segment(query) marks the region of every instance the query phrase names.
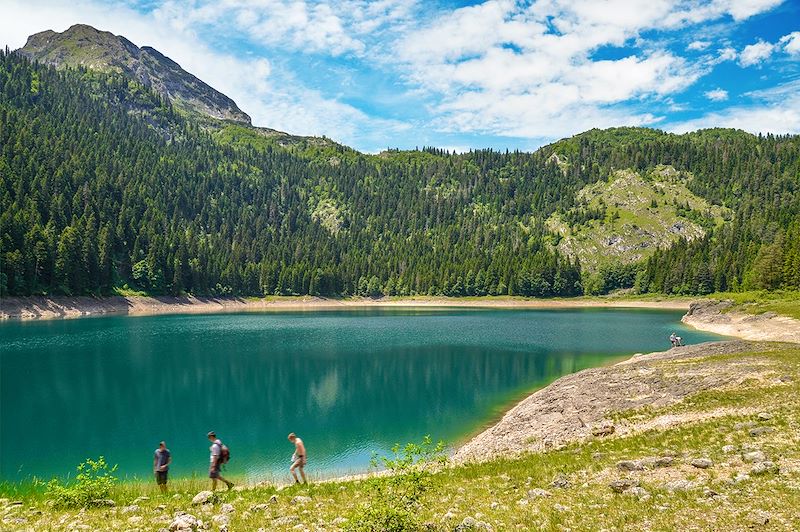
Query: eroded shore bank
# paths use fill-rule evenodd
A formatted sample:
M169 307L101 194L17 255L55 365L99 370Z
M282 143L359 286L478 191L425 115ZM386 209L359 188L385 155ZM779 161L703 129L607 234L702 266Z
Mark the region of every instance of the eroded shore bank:
M416 297L398 298L326 298L310 296L302 297L276 297L259 299L241 298L170 297L116 296L104 298L84 297L33 297L8 297L0 299L0 320L7 319L33 320L71 318L104 315L140 315L237 312L272 310L317 310L359 307L450 307L495 308L653 308L677 310L686 310L692 299L639 300L587 298L540 300L535 299L492 297L482 298Z

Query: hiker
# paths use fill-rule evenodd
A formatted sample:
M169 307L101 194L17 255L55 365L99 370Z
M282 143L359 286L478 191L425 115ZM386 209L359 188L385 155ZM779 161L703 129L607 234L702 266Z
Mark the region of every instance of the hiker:
M674 332L669 337L672 348L677 346L677 337L675 333Z
M300 482L296 473L295 470L298 469L303 480L303 483L307 484L307 480L304 471L304 467L307 463L306 454L306 450L303 441L293 433L288 434L288 440L295 445L295 451L292 456L292 464L290 468L290 471L296 483L299 484Z
M210 449L210 460L209 477L211 480L211 491L216 490L217 480L224 482L227 486L228 491L235 485L221 476L221 471L222 465L228 462L230 454L228 449L216 435L214 431L210 431L207 435L208 439L212 442Z
M676 336L676 346L682 346L686 345L683 343L682 337L678 336Z
M168 450L164 441L161 441L158 448L154 451L154 457L153 468L157 484L159 487L162 493L167 493L167 487L168 471L172 460L170 451Z

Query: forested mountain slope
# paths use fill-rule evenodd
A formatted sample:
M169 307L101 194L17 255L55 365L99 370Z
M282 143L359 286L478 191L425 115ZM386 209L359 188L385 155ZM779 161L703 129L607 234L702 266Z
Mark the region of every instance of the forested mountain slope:
M526 154L483 150L455 156L435 149L366 155L328 141L298 138L286 144L243 126L210 131L122 72L98 72L82 68L57 70L6 51L0 55L0 288L3 294L105 294L124 284L153 293L240 294L406 294L567 296L634 285L642 290L690 293L755 285L798 287L800 196L800 143L796 137L758 137L730 130L710 130L679 136L641 128L591 131ZM602 187L621 169L649 175L660 164L692 175L685 185L692 195L731 220L719 226L708 225L703 237L687 243L676 237L676 245L656 253L644 264L606 264L590 277L576 260L558 249L560 236L545 226L550 216L591 216L575 194L589 185ZM676 204L677 215L703 223L701 211Z

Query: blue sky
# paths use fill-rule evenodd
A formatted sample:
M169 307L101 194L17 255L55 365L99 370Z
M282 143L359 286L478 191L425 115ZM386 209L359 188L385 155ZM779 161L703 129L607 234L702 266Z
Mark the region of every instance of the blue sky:
M4 15L0 21L0 44L18 49L29 35L49 28L59 32L79 22L124 35L138 45L152 45L213 86L232 97L257 125L305 135L324 135L364 151L431 145L459 150L487 147L530 150L554 140L595 127L641 125L679 132L705 127L735 127L754 132L800 133L800 0L564 0L460 2L441 0L189 0L2 0Z

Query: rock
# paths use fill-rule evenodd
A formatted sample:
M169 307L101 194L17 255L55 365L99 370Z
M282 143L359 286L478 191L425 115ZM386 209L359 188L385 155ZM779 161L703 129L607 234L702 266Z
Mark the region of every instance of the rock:
M477 522L473 517L468 517L464 518L459 526L463 529L470 530L474 528Z
M606 453L598 452L596 452L591 454L591 456L593 460L599 460L605 457L606 455Z
M500 506L498 502L494 501L490 504L490 508L493 510L497 509Z
M148 501L150 500L150 497L146 496L139 496L141 497L137 497L133 502L133 504L137 504L141 502Z
M121 511L123 514L139 512L140 508L137 504L131 504L133 505L126 506L121 509Z
M667 483L665 487L668 491L672 492L679 491L688 491L693 489L697 486L695 483L686 479L679 479Z
M116 506L116 502L110 499L94 499L89 503L93 506L103 506L112 507Z
M269 501L270 504L276 504L278 501L278 496L273 494L270 498Z
M311 497L300 495L293 497L290 502L290 504L295 505L303 505L312 502L312 501Z
M193 497L191 504L194 505L199 505L212 503L215 497L215 495L212 491L206 490L200 492Z
M769 513L761 510L754 510L746 516L747 521L754 525L763 526L769 523L771 517Z
M736 423L733 427L734 430L739 430L750 429L757 426L758 425L754 422L739 422L741 423Z
M262 511L266 511L269 507L268 504L264 503L259 503L261 504L257 504L250 507L250 510L256 512Z
M639 486L639 481L633 479L629 479L619 479L612 481L609 486L613 492L618 493L622 493L627 490L635 487Z
M767 421L772 419L773 415L769 413L763 412L762 412L757 415L757 418L761 421Z
M650 498L650 494L644 488L637 486L628 489L623 492L623 494L635 497L640 500L646 500Z
M452 511L451 511L449 511L445 513L442 518L444 520L451 520L457 517L456 516Z
M617 463L616 466L619 470L624 471L637 471L644 470L644 464L639 460L624 460Z
M228 525L229 523L229 519L230 519L228 515L218 514L220 515L213 515L212 520L215 524L220 525Z
M569 479L563 474L558 474L551 483L551 486L555 488L567 488L570 484Z
M616 429L614 425L609 423L606 423L592 428L592 433L594 436L601 437L610 435L615 433Z
M706 498L713 498L719 496L719 493L710 488L706 487L703 491L703 496Z
M727 454L735 453L738 450L736 446L732 445L727 445L723 446L722 451Z
M543 489L539 488L535 488L528 491L528 498L531 499L544 498L551 497L551 493Z
M756 451L748 452L742 454L742 461L749 463L753 463L762 462L766 460L765 454L762 451L758 450Z
M771 473L777 474L780 470L778 466L774 462L770 461L762 461L756 464L751 470L749 474L757 476L763 475Z
M143 517L141 516L132 516L127 519L129 524L135 525L140 523L143 519Z
M664 456L655 460L654 463L655 467L668 467L673 465L675 459L671 456Z
M752 437L756 437L773 432L775 430L771 427L765 427L761 426L763 427L758 427L750 429L748 434Z
M529 504L529 500L527 499L519 499L516 504L519 506L526 506Z
M734 483L738 483L750 480L750 476L748 474L744 473L738 473L734 478Z
M197 518L190 514L181 514L174 518L168 529L173 532L187 532L197 530L199 524Z
M704 458L700 458L692 460L691 465L696 468L703 469L707 469L711 467L713 463L710 459Z
M554 504L552 508L559 512L566 512L570 510L570 507L559 504Z
M235 508L232 504L228 503L224 503L226 504L222 504L221 509L220 507L221 512L226 513L226 514L235 512Z

